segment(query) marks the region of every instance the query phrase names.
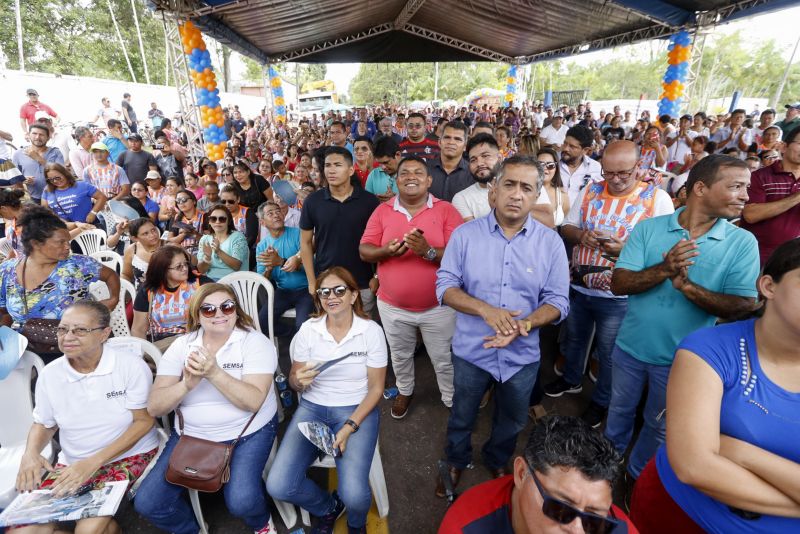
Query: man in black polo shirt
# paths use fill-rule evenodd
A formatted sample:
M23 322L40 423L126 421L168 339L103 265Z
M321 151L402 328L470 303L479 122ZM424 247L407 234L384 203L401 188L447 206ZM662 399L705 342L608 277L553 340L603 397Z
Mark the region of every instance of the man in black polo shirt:
M446 124L439 141L441 152L437 157L429 162L429 172L432 178L432 184L428 191L437 198L451 202L456 194L475 183L467 161L463 158L468 132L466 125L460 121L451 121Z
M313 294L316 288L316 275L329 267L342 266L352 273L359 287L365 310L369 314L375 305L375 297L369 289L369 282L372 277L372 266L362 261L359 254L359 244L371 214L379 204L379 198L359 187L354 187L350 179L354 172L352 155L345 147L330 146L325 150L324 171L328 186L308 196L303 204L300 221L301 237L301 257L308 281L309 291Z
M117 159L116 164L124 169L131 183L132 184L138 182L143 184L148 171L159 169L156 160L150 152L142 150L143 140L139 134L134 133L128 137L129 147L126 151L119 155Z

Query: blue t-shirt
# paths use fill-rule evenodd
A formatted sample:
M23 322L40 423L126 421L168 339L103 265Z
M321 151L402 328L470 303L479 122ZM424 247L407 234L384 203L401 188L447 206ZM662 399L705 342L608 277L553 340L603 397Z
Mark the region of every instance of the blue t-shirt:
M93 206L92 201L92 196L97 192L97 188L93 185L87 182L77 180L73 186L64 190L54 189L52 192L45 190L42 195L42 199L46 201L53 212L60 217L65 220L73 222L84 222Z
M259 242L256 248L256 257L272 246L281 258L289 258L297 254L300 250L300 232L299 228L291 227L285 227L283 234L276 239L272 237L269 233ZM302 266L293 272L285 272L278 266L272 268L271 278L280 289L292 291L308 287L308 282ZM266 269L265 265L259 262L257 265L257 272L263 275Z
M390 186L394 194L398 194L398 191L395 178L389 175L379 167L377 167L370 172L366 181L365 190L376 195L384 195Z
M110 135L108 135L103 139L103 143L108 147L109 151L109 162L116 162L120 155L124 153L127 149L124 143L119 139Z
M690 333L700 328L714 325L716 318L691 302L679 291L673 288L672 280L668 279L641 294L629 295L627 311L617 335L616 345L640 361L656 365L671 365L679 342ZM708 232L696 239L699 255L694 258L695 264L688 268L689 280L709 291L745 297L757 297L755 284L760 268L757 241L751 233L735 226L726 220L719 218ZM667 252L681 239L690 239L689 233L677 221L684 207L671 214L640 221L634 228L624 246L615 267L638 272L663 262L662 254Z
M775 384L764 373L760 365L754 330L755 320L747 320L699 330L682 341L679 347L697 355L715 371L724 386L720 409L720 433L744 441L794 462L800 462L800 393L789 392ZM775 534L800 532L800 519L763 515L759 520L746 520L731 512L726 505L679 481L669 463L665 445L656 454L656 466L664 488L689 517L705 530L712 533L754 532Z
M157 215L159 213L160 209L159 205L155 201L148 197L147 196L144 206L145 211L149 214L154 213Z

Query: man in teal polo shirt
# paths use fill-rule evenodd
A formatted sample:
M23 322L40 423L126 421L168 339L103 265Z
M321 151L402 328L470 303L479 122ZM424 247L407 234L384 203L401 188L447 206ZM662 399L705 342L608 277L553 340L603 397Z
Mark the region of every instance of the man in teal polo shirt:
M756 239L752 234L731 224L728 220L739 216L747 200L750 171L744 161L726 155L711 155L702 160L691 169L686 185L688 194L686 206L672 214L647 219L636 225L623 248L612 277L611 290L615 295L629 295L627 312L619 329L613 354L612 394L605 434L613 443L618 452L624 453L632 437L636 412L645 384L648 388L643 427L629 458L628 475L636 479L665 438L666 383L676 347L684 337L697 329L714 325L716 319L735 319L755 309L757 293L755 283L759 273L759 257Z
M402 158L398 143L392 137L387 136L379 138L375 145L374 152L374 157L379 166L371 171L367 179L365 189L369 192L377 196L381 202L388 200L398 193L398 189L396 183L396 176L398 165Z

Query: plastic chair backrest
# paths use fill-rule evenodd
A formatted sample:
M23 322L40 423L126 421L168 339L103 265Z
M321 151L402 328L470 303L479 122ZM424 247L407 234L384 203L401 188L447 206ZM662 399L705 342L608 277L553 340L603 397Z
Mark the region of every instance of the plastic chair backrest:
M9 239L4 237L0 239L0 257L3 261L8 258L12 251L12 244Z
M253 320L256 330L260 331L260 324L258 314L258 298L259 288L264 288L267 293L267 304L269 312L268 336L273 343L277 345L274 333L274 319L273 315L274 303L274 290L270 282L260 275L256 273L248 272L236 272L225 276L219 280L219 283L231 286L238 298L241 306Z
M33 422L32 413L34 405L34 401L31 389L32 370L36 367L37 373L41 373L45 363L34 352L26 351L22 356L17 366L4 380L0 381L0 404L3 408L0 412L0 447L6 447L13 444L25 442Z
M98 261L105 266L119 274L121 273L121 270L123 261L121 256L113 250L99 250L90 254L90 256Z
M142 357L149 356L157 368L162 357L161 351L152 343L143 339L131 336L124 336L110 339L106 342L113 345L121 347L132 345L138 345L141 352ZM167 415L163 415L161 418L162 426L169 434L170 423Z
M91 229L93 230L88 230L76 236L72 241L76 242L84 255L90 256L94 253L105 249L106 247L107 237L106 232L100 229Z
M126 312L126 298L135 299L135 291L133 285L126 280L120 278L120 297L117 305L111 313L111 326L114 337L121 337L130 336L130 327L128 323Z

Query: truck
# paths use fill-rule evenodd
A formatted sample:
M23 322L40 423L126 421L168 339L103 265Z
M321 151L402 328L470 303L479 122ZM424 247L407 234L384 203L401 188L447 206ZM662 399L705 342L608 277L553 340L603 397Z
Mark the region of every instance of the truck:
M323 109L333 104L338 104L338 98L334 82L330 80L320 80L305 83L301 87L299 97L299 110L302 118L310 118L315 112L318 117L322 115Z

